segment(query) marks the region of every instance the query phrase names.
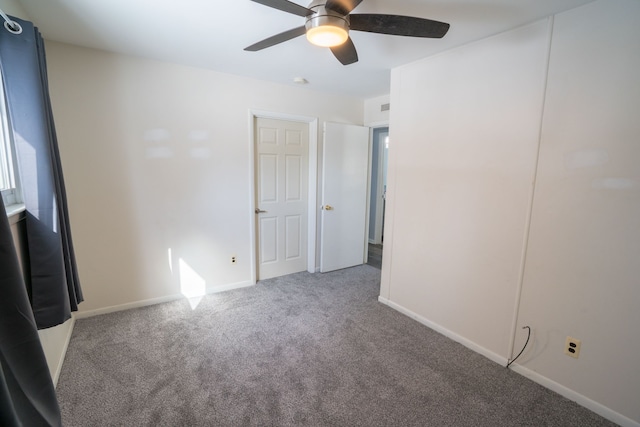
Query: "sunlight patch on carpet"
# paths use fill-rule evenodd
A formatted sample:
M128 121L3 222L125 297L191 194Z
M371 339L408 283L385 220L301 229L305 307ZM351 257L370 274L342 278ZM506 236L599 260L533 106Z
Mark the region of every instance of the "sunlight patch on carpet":
M179 260L179 269L181 293L187 298L192 309L195 310L206 293L206 281L187 263L181 258Z

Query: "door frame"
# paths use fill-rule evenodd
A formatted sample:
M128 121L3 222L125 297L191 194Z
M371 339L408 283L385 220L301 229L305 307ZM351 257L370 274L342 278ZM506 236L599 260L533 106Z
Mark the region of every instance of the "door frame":
M257 283L257 233L254 211L256 207L255 162L255 119L260 118L299 122L308 124L309 145L308 154L308 195L307 218L307 272L316 273L316 247L317 225L317 190L318 168L318 117L313 117L253 109L249 109L249 131L250 181L250 210L251 214L250 229L251 240L250 247L251 281L253 285Z
M370 131L369 136L369 171L373 171L373 138L377 129L385 128L389 129L389 122L386 121L382 122L377 122L369 124ZM371 172L369 172L369 181L367 187L367 237L366 235L367 244L365 245L367 248L365 255L365 260L367 259L369 251L369 243L371 243L369 236L369 229L371 217L371 191L372 179ZM378 227L382 228L382 224L377 224L377 214L376 216L376 222L373 224L376 228L376 236Z
M375 131L383 129L387 129L387 136L389 133L389 129L388 125L380 125L371 128L371 154L370 171L373 172L373 146L379 143L378 152L377 164L376 213L373 224L374 230L374 239L369 239L369 227L367 230L368 243L378 244L382 244L383 214L382 206L378 206L378 203L381 199L383 194L383 190L380 184L384 175L384 154L383 156L384 148L380 142L380 141L374 139L379 133ZM370 174L369 183L371 188L373 181L373 173ZM372 200L369 200L369 220L370 218L370 210L372 206ZM371 191L369 191L369 196L371 196Z

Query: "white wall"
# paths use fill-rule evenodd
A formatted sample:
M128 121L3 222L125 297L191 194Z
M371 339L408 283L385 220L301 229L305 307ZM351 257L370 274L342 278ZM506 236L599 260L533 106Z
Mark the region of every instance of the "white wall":
M363 124L363 103L360 99L322 94L300 88L274 84L193 68L113 54L46 41L50 88L68 194L72 229L85 302L80 305L80 312L148 300L157 301L180 293L179 261L183 261L206 282L208 291L222 286L251 284L251 224L255 215L250 210L250 175L254 161L250 157L249 110L253 109L316 117L323 121ZM231 255L237 256L237 265L230 264Z
M390 94L377 97L364 100L364 124L367 126L372 126L387 125L389 122L390 110L382 111L382 105L390 103Z
M28 16L18 1L14 0L0 0L0 8L8 15L16 17L27 20L29 20Z
M38 331L41 343L54 386L57 386L58 381L66 353L71 337L75 323L75 316L64 323L55 327L50 328Z
M544 21L392 71L392 85L387 213L383 259L385 274L381 295L409 310L423 314L433 322L482 346L488 355L504 355L508 346L520 267L531 182L534 172L544 88L546 48L548 44L548 22Z
M640 124L637 117L640 110L640 26L640 2L629 0L597 2L557 16L555 20L539 167L523 291L518 326L532 325L536 331L534 344L521 362L529 370L563 385L640 423L640 343L636 327L640 326ZM580 359L566 357L562 351L567 335L583 340Z
M640 254L640 127L636 117L640 107L640 26L640 3L632 0L602 0L545 20L392 71L390 175L381 299L501 363L519 352L527 335L520 327L530 325L534 332L527 352L517 361L514 369L623 425L640 425L640 349L635 328L640 324L639 258ZM573 359L562 353L567 334L583 340L580 359ZM515 350L511 351L512 330L516 335ZM548 60L548 88L544 86Z

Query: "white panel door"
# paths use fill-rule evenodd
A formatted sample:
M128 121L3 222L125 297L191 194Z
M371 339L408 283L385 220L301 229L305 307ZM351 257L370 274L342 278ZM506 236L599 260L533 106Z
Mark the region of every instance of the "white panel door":
M362 264L365 262L367 195L369 140L369 128L359 126L330 123L326 123L324 131L323 165L322 220L320 271L326 272Z
M255 126L256 162L256 215L258 276L260 280L307 270L307 223L308 161L308 125L304 123L257 118Z

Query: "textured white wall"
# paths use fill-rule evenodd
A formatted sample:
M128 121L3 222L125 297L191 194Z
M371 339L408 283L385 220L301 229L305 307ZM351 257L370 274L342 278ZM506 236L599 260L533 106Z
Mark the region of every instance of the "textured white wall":
M72 228L85 300L81 312L180 294L179 264L181 260L206 282L207 288L249 283L251 279L250 226L255 216L250 210L250 175L254 160L250 158L249 109L317 117L322 121L362 124L363 120L363 100L327 95L299 88L274 84L193 68L119 55L52 42L46 42L50 87L68 193ZM230 264L231 255L237 255L237 265Z
M640 290L638 286L640 249L640 125L636 117L640 107L640 26L640 3L632 0L598 1L555 17L550 46L546 20L394 70L392 74L390 176L381 297L499 362L513 356L508 345L512 319L518 311L515 350L519 351L527 335L520 327L530 325L534 330L531 344L514 369L623 425L639 426L640 350L635 329L640 323ZM582 340L582 353L577 361L563 354L564 339L568 334ZM534 199L530 196L538 145L540 150ZM548 88L543 87L547 57L549 61ZM524 259L521 300L516 298ZM530 223L530 238L525 238Z
M637 328L640 324L640 140L640 85L637 80L640 75L640 2L629 0L596 2L559 15L555 19L539 168L531 227L531 235L518 326L531 325L535 330L535 340L520 362L528 369L565 386L640 423L640 345ZM578 360L563 355L564 342L567 335L583 340Z
M520 269L523 241L538 142L546 68L545 61L548 42L548 22L544 21L451 51L393 71L390 132L388 199L385 236L382 296L483 347L488 355L505 355L508 346Z

